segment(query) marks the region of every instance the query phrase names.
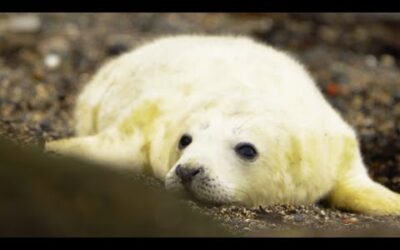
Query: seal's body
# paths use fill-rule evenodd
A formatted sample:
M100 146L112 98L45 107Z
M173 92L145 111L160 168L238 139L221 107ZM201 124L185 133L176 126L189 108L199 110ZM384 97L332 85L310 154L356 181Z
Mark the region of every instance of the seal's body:
M326 197L334 206L355 211L376 214L400 214L400 200L399 195L374 182L369 178L362 160L355 132L326 101L305 69L297 62L285 53L243 37L213 36L178 36L159 39L110 61L94 76L78 98L75 113L77 137L48 143L47 150L82 156L105 163L149 172L164 181L168 189L188 193L202 201L222 204L235 203L251 206L267 205L278 203L307 204Z

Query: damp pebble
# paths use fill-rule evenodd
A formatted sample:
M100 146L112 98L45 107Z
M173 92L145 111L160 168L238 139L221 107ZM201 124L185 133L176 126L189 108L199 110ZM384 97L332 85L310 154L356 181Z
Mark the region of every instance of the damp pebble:
M325 88L326 93L330 96L335 96L339 95L341 91L340 88L339 84L331 82L332 83L328 83Z
M114 35L116 36L111 36L106 42L107 54L113 56L119 55L120 54L130 49L131 46L134 40L132 36L126 35Z
M43 120L43 121L39 123L40 129L45 132L48 132L52 130L51 128L51 124L49 120Z
M319 35L320 35L322 39L328 42L332 43L336 42L339 38L340 35L339 30L336 29L332 27L327 26L323 26L319 31Z
M110 55L118 55L128 50L128 46L122 43L115 43L110 45L109 45L107 49L107 53Z
M295 216L294 214L293 220L296 222L303 222L305 220L305 216L301 214L296 214Z
M61 63L61 59L59 55L55 54L49 54L45 56L44 62L47 68L51 69L55 69L59 67Z
M382 54L380 61L381 61L381 65L385 67L393 67L395 64L395 58L392 56L388 54L384 54L383 56Z
M38 32L41 28L41 22L40 18L36 15L28 14L18 14L20 15L11 16L7 21L7 27L6 27L8 31L20 33L33 33Z
M398 102L400 102L400 91L396 91L393 96L393 101L397 103Z
M343 223L346 224L353 224L359 221L358 220L358 219L354 217L350 217L352 218L347 218L343 220Z
M378 65L378 61L376 57L372 55L368 55L365 60L365 63L368 67L373 68L377 67Z

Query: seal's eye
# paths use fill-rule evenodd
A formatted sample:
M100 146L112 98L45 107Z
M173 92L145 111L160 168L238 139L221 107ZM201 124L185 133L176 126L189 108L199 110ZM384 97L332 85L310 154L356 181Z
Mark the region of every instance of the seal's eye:
M190 135L186 134L184 134L181 138L179 142L178 148L182 150L183 149L189 145L192 141L192 137Z
M252 144L248 143L240 143L235 146L235 152L242 158L246 160L253 160L258 154L255 148Z

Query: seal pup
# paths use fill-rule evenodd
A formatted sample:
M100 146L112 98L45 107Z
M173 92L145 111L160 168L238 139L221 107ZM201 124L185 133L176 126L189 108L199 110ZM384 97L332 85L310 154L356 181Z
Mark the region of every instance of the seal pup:
M46 143L46 150L60 153L84 157L114 166L147 172L164 181L167 189L187 194L201 201L216 204L238 204L251 207L281 203L296 204L309 204L325 199L334 207L357 212L373 214L400 214L400 195L373 181L368 175L360 151L356 133L328 103L305 68L288 54L243 36L181 35L157 39L107 62L94 76L79 95L74 113L76 137Z

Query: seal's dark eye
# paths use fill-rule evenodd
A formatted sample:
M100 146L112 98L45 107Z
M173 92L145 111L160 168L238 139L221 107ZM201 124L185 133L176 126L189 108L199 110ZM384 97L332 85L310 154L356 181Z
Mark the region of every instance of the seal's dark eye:
M178 148L181 149L183 149L189 145L192 141L192 137L190 135L186 134L184 134L181 138L179 142Z
M258 154L255 148L252 144L248 143L240 143L235 146L235 152L242 158L246 160L253 160Z

